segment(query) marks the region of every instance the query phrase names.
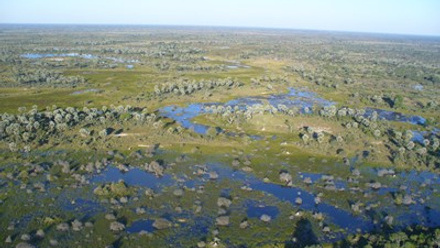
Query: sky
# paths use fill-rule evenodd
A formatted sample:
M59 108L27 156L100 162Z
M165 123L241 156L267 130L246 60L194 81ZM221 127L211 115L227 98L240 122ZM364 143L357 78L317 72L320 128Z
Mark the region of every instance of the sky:
M431 35L440 36L440 0L162 0L158 1L146 0L0 0L0 23L32 23L83 24L130 24L212 26L277 28L324 30L425 35Z

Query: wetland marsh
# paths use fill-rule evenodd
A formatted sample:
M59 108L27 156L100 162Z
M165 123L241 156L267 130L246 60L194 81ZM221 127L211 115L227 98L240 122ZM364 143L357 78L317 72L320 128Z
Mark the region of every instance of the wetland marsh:
M146 26L26 26L22 30L12 25L0 25L0 247L331 247L434 247L440 245L440 106L438 100L440 93L440 39L429 37L260 29L197 28Z

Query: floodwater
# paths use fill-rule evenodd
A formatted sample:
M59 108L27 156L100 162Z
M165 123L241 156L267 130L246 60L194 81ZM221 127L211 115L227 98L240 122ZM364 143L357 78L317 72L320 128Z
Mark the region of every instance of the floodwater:
M296 107L303 111L307 108L310 108L315 105L326 106L334 104L334 103L319 97L313 93L305 91L299 91L293 88L290 88L288 94L281 94L266 96L247 97L239 98L229 101L224 104L225 107L231 107L232 109L236 107L241 110L246 110L249 106L254 106L258 104L262 105L266 99L269 103L269 104L276 108L282 104L289 108ZM206 106L221 105L220 103L194 103L185 107L171 106L167 106L160 109L159 110L160 115L174 120L180 123L185 128L194 130L194 132L205 135L210 126L194 123L192 119L202 114L206 113L205 108ZM258 139L262 137L256 136L254 138Z
M91 181L95 183L106 182L106 183L111 182L115 183L122 179L127 185L132 186L139 186L146 187L150 188L154 190L159 190L165 187L175 185L175 182L170 175L165 175L162 177L157 177L154 175L138 168L133 168L126 172L122 172L115 167L109 166L105 171L95 176Z
M70 57L76 57L85 59L89 60L94 59L101 59L110 60L116 63L137 63L140 61L138 60L129 60L121 58L104 56L99 56L91 54L70 53L55 54L53 53L42 54L38 53L25 53L27 54L22 54L21 57L29 59L38 59L49 58Z
M363 168L362 175L372 180L386 180L382 187L378 190L373 190L363 184L359 185L363 192L351 192L355 194L367 193L373 196L364 202L374 203L375 197L385 196L391 198L388 202L358 215L325 201L316 204L316 195L307 187L295 185L291 186L284 186L276 183L266 182L250 173L235 169L224 164L212 161L206 164L207 172L214 172L218 175L217 182L226 180L235 184L276 198L280 201L289 203L294 211L305 211L311 213L321 213L325 216L324 225L333 225L337 227L333 234L323 239L330 241L342 238L346 235L358 232L369 232L381 227L382 221L377 222L377 214L391 214L394 218L394 228L399 229L414 224L421 224L431 227L440 227L440 200L434 197L438 194L440 182L439 176L429 172L401 172L383 177L379 177L377 169ZM131 168L126 172L122 172L115 167L110 166L106 169L89 180L95 184L107 182L117 182L122 179L128 186L147 187L159 193L165 188L193 188L204 185L211 180L208 173L198 177L188 179L183 175L174 175L166 174L162 177L158 177L139 168ZM268 102L275 107L282 104L290 108L304 109L314 105L329 106L335 103L318 97L315 93L290 89L288 93L261 97L248 97L236 99L223 104L232 108L245 109L249 106ZM218 105L220 103L194 103L185 107L169 106L159 109L160 115L173 119L181 124L184 128L191 129L200 134L205 134L210 127L192 122L193 118L205 112L205 106ZM275 205L266 204L257 199L247 199L243 205L232 210L241 212L244 218L254 218L259 219L263 214L271 217L272 221L278 218L281 210ZM176 240L185 236L189 229L191 233L203 236L207 234L210 226L214 225L216 216L203 216L199 223L195 222L191 224L182 223L179 227L173 230ZM416 116L405 116L398 113L373 109L367 111L377 111L380 118L387 120L403 121L423 125L426 120ZM142 218L127 226L128 233L137 233L141 231L154 232L152 225L153 220L146 218ZM174 223L180 218L192 219L200 217L190 213L177 214L171 209L162 209L161 216L168 211L167 218ZM300 181L308 176L311 180L312 185L323 182L324 174L316 173L299 173L293 177ZM396 205L393 200L394 193L410 194L413 199L413 203L409 205ZM348 179L335 178L334 183L337 190L348 190ZM345 230L343 235L339 229ZM227 188L225 194L231 189ZM298 198L302 200L298 203Z
M271 219L275 219L279 215L279 211L278 207L274 206L267 206L256 201L248 201L246 205L247 209L246 208L247 217L250 218L259 218L263 215L267 215L271 217Z
M86 54L72 53L54 54L46 54L32 53L29 53L21 55L21 57L29 59L40 59L44 58L63 57L78 57L86 59L94 59L98 58L98 57L91 54Z
M193 103L185 107L173 106L167 106L160 109L159 110L160 115L174 120L180 123L185 128L194 130L194 132L201 134L206 134L210 126L194 123L192 119L202 114L209 113L205 109L206 106L221 105L226 107L237 108L240 110L245 110L249 107L257 105L262 105L266 100L272 107L277 108L282 104L288 108L294 108L305 114L310 113L313 106L330 106L335 104L334 102L321 98L312 92L298 90L294 88L289 88L289 92L286 94L278 94L266 96L245 97L232 100L223 104L217 103ZM373 108L366 108L364 116L369 116L376 111L380 120L407 122L416 125L426 125L426 119L420 116L409 116L396 112ZM422 133L416 133L414 140L421 140L420 135L416 135ZM262 137L256 136L257 140Z
M413 224L422 224L432 227L440 226L440 204L437 200L435 205L428 205L424 202L437 190L440 183L438 176L429 172L418 173L413 171L408 173L403 172L395 176L389 186L383 186L379 191L369 193L381 195L389 194L392 199L391 194L398 192L401 185L408 185L404 193L414 195L414 203L408 206L398 206L392 201L386 206L381 206L377 209L367 211L367 216L356 216L344 210L326 203L315 204L315 196L302 188L294 187L285 187L278 184L266 183L251 175L240 171L234 171L229 167L216 164L210 164L210 169L214 169L219 175L219 180L226 179L235 181L248 187L276 197L280 200L289 202L294 206L302 210L324 213L327 222L337 225L348 233L370 231L380 226L369 215L374 216L375 211L382 211L394 215L396 228L401 228ZM249 107L266 102L276 108L280 105L284 105L289 108L295 108L304 113L314 105L323 106L330 106L335 103L319 97L314 93L291 88L287 94L239 98L227 102L222 106L245 110ZM206 112L205 106L222 105L218 103L194 103L185 107L169 106L159 110L161 115L175 120L186 128L191 129L200 134L205 134L210 127L195 123L191 119ZM425 125L426 121L422 116L408 116L396 112L371 108L365 108L365 117L376 111L380 120L406 122L416 125ZM274 206L260 206L251 204L246 211L248 217L259 217L264 213L276 219L278 209ZM313 184L320 180L323 174L302 173L301 178L310 177ZM347 183L343 180L338 179L334 181L337 190L347 190ZM415 140L423 139L423 133L415 132ZM301 198L302 204L298 205L296 201L297 196ZM421 189L420 185L429 185ZM195 182L189 182L192 186Z
M370 116L372 112L376 111L380 119L390 121L407 122L416 125L423 125L426 123L426 119L420 116L408 116L397 112L385 110L374 108L366 108L365 115L366 116Z
M149 219L144 219L133 222L127 229L126 229L128 233L138 233L142 231L145 231L150 233L154 231L154 229L153 225L154 221Z
M98 93L102 91L103 90L95 89L84 89L86 90L82 90L76 91L70 94L73 95L78 95L86 93Z
M247 69L251 68L250 66L246 65L239 64L235 64L233 65L227 65L226 68L229 69L241 69L239 68Z
M345 230L346 234L358 232L368 232L380 226L366 215L355 215L345 210L325 202L315 203L315 195L302 188L293 186L284 186L275 183L265 182L251 174L240 170L236 170L226 165L219 163L207 163L207 171L214 171L218 176L217 181L228 180L256 191L259 191L277 198L281 201L289 203L298 210L322 213L325 217L325 223L335 225ZM392 193L398 192L401 185L408 186L402 192L414 195L414 203L408 206L404 205L398 206L391 200L388 205L380 206L372 211L392 214L395 219L395 228L401 228L413 224L423 224L430 227L440 226L440 203L431 204L425 203L422 199L429 199L437 189L440 182L439 176L429 172L420 172L410 171L398 173L394 176L388 176L389 184L384 186L378 191L364 191L372 194L383 195L387 193L392 200ZM202 185L210 180L208 174L185 181L179 181L167 174L163 177L157 177L138 168L133 168L127 172L122 172L115 167L109 166L109 168L93 178L91 182L116 182L121 179L131 186L140 186L152 188L157 192L161 192L164 187L184 187L191 188ZM266 205L250 198L242 207L243 217L252 218L259 218L264 214L268 215L274 220L278 216L280 211L276 206ZM144 230L149 232L153 231L150 220L138 220L129 227L128 232L137 232ZM325 174L313 173L299 173L303 177L311 177L313 185L320 181ZM377 169L366 169L363 173L372 178L376 178ZM347 189L346 182L340 181L338 188ZM297 204L296 198L301 198L302 204ZM211 216L212 223L216 216ZM338 234L335 239L342 238ZM186 218L195 217L190 215Z

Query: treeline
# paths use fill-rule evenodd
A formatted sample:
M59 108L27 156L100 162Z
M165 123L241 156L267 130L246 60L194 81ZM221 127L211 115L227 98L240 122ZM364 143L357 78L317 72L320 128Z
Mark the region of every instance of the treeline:
M148 113L146 109L136 109L129 106L120 106L116 107L112 105L109 108L105 106L100 109L83 107L82 109L71 107L64 108L52 107L48 107L43 111L38 111L37 106L35 106L28 112L25 107L19 108L19 114L11 114L5 113L1 115L0 128L0 141L5 142L9 145L9 149L14 152L19 150L21 146L25 152L30 150L30 145L33 141L40 145L48 142L48 139L53 136L58 136L62 137L65 132L69 131L72 127L81 126L79 133L81 137L88 138L94 135L95 133L89 130L90 127L99 126L109 126L116 123L122 124L128 121L136 125L153 124L157 121L157 116L153 113ZM111 128L105 128L96 133L96 137L103 139L110 133Z
M192 81L181 79L174 82L170 82L157 85L154 86L154 92L156 96L161 97L169 95L190 95L198 91L207 90L205 91L210 91L217 88L228 89L236 88L244 85L243 83L236 80L229 78L224 79L217 79L205 80L203 79L199 81L192 80Z
M61 87L73 87L86 82L85 78L78 76L65 76L61 73L56 71L52 71L44 69L26 70L20 69L22 70L15 70L14 74L16 83L19 85L32 87L33 86L38 86Z

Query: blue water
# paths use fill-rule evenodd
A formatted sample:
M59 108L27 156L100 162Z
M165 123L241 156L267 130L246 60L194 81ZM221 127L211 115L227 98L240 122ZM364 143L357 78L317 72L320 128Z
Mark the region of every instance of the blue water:
M217 172L219 176L219 180L231 180L240 182L255 190L268 193L276 197L280 200L289 202L300 209L308 211L315 211L323 213L327 217L326 221L333 223L346 230L350 233L356 232L356 228L362 231L371 231L376 225L370 220L359 216L355 216L348 212L326 203L321 203L316 205L314 200L315 196L302 189L294 187L285 187L277 184L265 183L253 176L242 171L233 170L232 168L218 164L208 164L208 168ZM396 219L400 222L401 227L411 224L418 223L427 223L431 226L440 226L440 218L438 209L431 209L427 211L428 208L423 204L417 203L408 207L404 206L397 207L392 202L388 212L390 214L399 213ZM397 174L393 182L388 188L383 188L384 194L396 191L399 185L408 185L408 192L418 190L417 187L424 183L434 188L439 189L440 181L440 176L430 172L421 172L411 171ZM311 177L313 182L319 181L323 174L315 173L300 173L305 177ZM338 187L346 187L345 182L335 179L335 183ZM431 195L433 190L424 188L425 196ZM295 201L298 196L302 199L302 205L296 205ZM396 210L404 208L401 214ZM406 208L410 208L411 214L408 214ZM376 170L371 170L371 173L377 174ZM260 214L258 212L251 217L255 217ZM252 208L252 212L259 209Z
M318 97L315 93L307 91L299 91L294 88L289 88L289 92L286 94L272 95L268 97L269 102L272 106L276 107L280 104L284 105L290 108L296 107L303 111L306 108L311 108L315 105L322 106L330 106L335 104L334 102Z
M27 54L22 54L21 57L29 59L40 59L44 58L63 57L77 57L90 60L93 59L103 59L110 60L117 63L137 63L140 61L136 60L128 60L120 58L112 57L103 57L95 55L90 54L70 53L55 54L53 53L44 54L36 53L25 53Z
M39 59L43 58L62 57L78 57L86 59L95 59L99 57L91 54L67 53L59 54L44 54L32 53L28 53L26 54L21 55L21 57L29 59Z
M350 213L326 203L315 204L313 195L301 189L293 187L284 187L279 185L260 182L255 182L250 184L251 188L271 194L283 201L289 202L293 205L296 205L295 201L296 197L300 197L302 200L302 204L297 207L300 209L310 211L315 211L323 213L327 218L327 220L350 232L356 232L356 228L364 231L368 231L372 229L374 225L370 220L355 216Z
M311 179L312 183L314 183L320 180L323 174L319 173L314 173L300 172L298 176L301 181L305 179L303 178L309 177Z
M439 227L440 225L440 211L436 209L434 209L428 208L418 204L417 204L407 207L409 208L406 212L406 213L399 216L397 220L402 222L406 224L399 225L402 227L405 227L409 225L423 225L429 227Z
M158 110L161 116L173 119L180 123L184 128L191 129L200 134L205 134L209 128L209 126L198 124L193 122L192 119L202 114L207 113L204 107L215 105L215 106L222 105L226 107L237 108L240 110L245 110L249 107L260 104L261 106L267 100L271 106L276 108L280 105L284 105L289 109L294 108L298 109L301 113L306 113L306 108L309 109L309 114L311 108L316 105L321 106L330 106L335 104L334 102L318 97L315 93L306 91L300 91L290 87L288 94L281 94L265 96L246 97L234 99L223 104L217 103L197 103L191 104L185 107L171 106L164 107ZM375 111L377 112L379 119L394 121L406 122L417 125L425 125L427 120L420 116L407 116L397 112L373 108L366 108L364 116L368 117ZM415 132L414 141L422 142L424 133L420 132ZM261 139L261 137L257 135L251 138L257 139ZM230 135L235 136L232 132Z
M153 223L155 222L152 220L147 219L145 220L138 220L134 222L129 226L125 230L129 233L137 233L142 231L146 231L152 233L154 230Z
M297 196L301 197L303 201L302 205L298 206L301 209L311 211L319 211L330 217L334 223L341 227L349 230L359 228L363 230L369 227L369 223L361 218L354 216L347 212L324 203L317 205L314 202L314 196L306 191L295 187L285 187L277 184L265 183L253 176L242 171L235 170L230 167L215 163L211 163L207 165L210 171L216 171L219 177L217 180L231 180L242 183L249 186L254 190L265 192L274 196L283 201L287 201L295 205L295 200ZM118 182L121 178L127 185L134 186L142 186L151 188L160 191L162 187L177 185L177 183L171 176L167 175L161 178L157 178L152 174L137 168L132 169L125 173L114 167L110 166L107 170L94 177L90 182ZM187 188L196 185L201 185L208 180L208 175L204 175L202 178L198 178L194 180L190 180L184 183Z
M101 91L102 90L96 89L86 89L84 90L76 91L70 94L73 95L78 95L86 93L97 93Z
M295 201L297 197L301 197L302 201L301 205L297 206L300 209L310 211L316 211L321 212L325 215L335 224L347 230L352 230L354 231L358 228L365 231L370 230L374 226L371 222L365 219L355 216L348 212L325 203L323 203L316 205L314 200L315 196L308 192L300 188L294 187L285 187L281 185L270 183L266 183L255 177L242 171L233 170L232 168L218 164L212 163L207 166L212 170L216 171L219 176L219 180L231 180L240 182L255 190L270 194L276 197L280 200L290 202L291 204L296 206Z
M238 69L242 68L244 69L248 69L251 67L247 65L235 64L237 65L227 65L226 68L229 69Z
M247 186L255 190L267 193L283 201L291 203L295 208L313 212L320 212L325 215L327 223L332 223L347 231L347 233L353 233L359 230L365 232L370 231L377 226L371 218L353 215L349 212L326 203L315 204L315 196L305 190L295 187L285 187L281 185L270 183L266 183L252 175L218 163L207 163L208 171L215 171L219 176L217 180L231 180ZM228 102L223 105L244 110L248 107L268 101L272 106L276 107L280 104L301 109L315 105L328 106L334 103L318 97L314 93L290 89L289 93L277 95L239 98ZM394 215L395 219L399 221L399 225L403 226L416 223L426 223L430 226L440 226L439 210L427 207L419 202L410 206L396 206L391 201L389 206L382 206L379 211L386 211ZM116 168L111 169L99 176L94 182L111 180L115 182L122 178L127 184L132 185L144 186L161 190L160 187L177 185L173 178L166 176L162 178L157 178L151 174L139 169L133 169L127 173L122 173ZM159 109L160 115L173 119L181 124L184 128L191 129L200 134L206 134L209 127L204 125L193 123L191 119L205 112L205 106L220 105L220 103L195 103L185 107L169 106ZM401 183L407 185L410 191L419 190L419 184L429 182L431 187L437 189L440 182L437 175L427 172L419 173L411 172L398 174L397 180L387 187L382 188L377 194L389 194L397 191ZM427 120L418 116L406 116L396 112L374 109L366 109L366 116L377 110L379 117L386 120L409 122L413 124L424 125ZM260 217L263 213L275 218L278 214L276 207L271 206L260 207L252 204L245 207L248 217ZM205 184L210 177L206 174L193 180L188 180L182 184L187 187L192 187ZM313 182L318 181L322 174L302 173L303 177L311 177ZM345 188L347 182L335 179L335 185L339 188ZM303 200L301 206L295 203L297 196ZM237 135L233 133L225 133L229 135ZM253 138L262 138L258 135ZM427 194L432 194L429 189Z
M160 109L159 112L161 115L172 119L180 123L182 127L194 130L194 132L201 134L205 134L209 128L208 126L194 123L190 120L193 118L203 113L204 104L191 104L186 107L168 106Z
M364 117L366 117L370 116L372 112L376 111L378 113L379 119L387 120L388 121L392 121L407 122L416 125L425 125L426 121L426 119L420 116L409 116L396 112L385 110L374 108L365 108L365 113Z
M61 206L64 211L68 211L77 212L81 213L81 218L89 218L100 212L104 211L104 207L100 205L101 204L95 201L78 198L76 199L75 200L75 205L74 203L73 205L69 198L66 202L66 199L62 200L59 199L58 202L61 203Z
M129 186L139 186L146 187L150 188L154 190L159 190L165 187L172 186L176 184L174 180L170 175L166 174L162 177L158 177L141 169L137 168L133 168L126 172L122 172L117 168L112 166L108 166L108 168L100 174L94 176L91 180L92 183L99 183L103 182L107 183L112 182L114 183L119 181L121 179Z
M207 171L215 171L218 175L217 181L231 181L247 186L253 190L263 192L273 196L282 201L289 202L295 209L313 212L319 212L324 214L326 223L332 223L343 229L348 233L354 233L358 231L367 232L372 230L381 224L376 224L366 216L356 216L349 212L324 202L315 205L315 196L307 191L297 187L288 187L271 183L266 183L251 174L230 167L219 163L207 163ZM399 186L404 185L408 186L407 193L420 192L418 197L412 199L417 202L409 206L396 206L391 199L390 205L382 206L374 210L393 215L395 219L395 228L402 228L411 224L422 224L432 227L440 226L440 211L435 206L433 210L426 205L419 202L419 197L433 196L433 189L439 189L440 181L439 175L428 172L420 172L410 171L398 173L396 177L386 176L390 180L388 186L370 193L384 195L400 191ZM107 170L95 176L91 182L116 182L122 178L130 186L142 186L152 188L158 192L164 187L175 186L194 187L198 185L203 185L210 180L208 173L194 179L181 182L177 182L175 178L168 175L159 178L136 167L125 173L114 167L110 166ZM279 214L279 210L276 206L264 205L254 200L248 200L243 206L248 218L260 218L264 213L275 219ZM138 220L128 227L127 231L132 233L144 230L152 232L152 220ZM206 233L209 227L214 221L215 216L204 221L200 231L197 226L188 227L195 232ZM174 213L164 217L173 220L183 217L188 219L196 216L186 213L178 214ZM300 173L305 177L311 177L313 182L319 181L323 174L315 173ZM368 169L365 173L370 174L370 178L376 178L377 169ZM228 197L231 193L230 189L225 189L221 195ZM302 199L302 204L297 205L295 201L298 196ZM425 188L419 188L422 183L427 184ZM174 211L165 209L169 214ZM90 206L89 202L83 203ZM338 235L335 239L341 238Z
M255 201L248 201L246 204L246 212L248 217L251 218L260 218L264 213L272 218L272 220L276 218L278 216L280 211L279 211L278 207L274 206L270 206L260 205L260 203Z
M418 131L412 130L413 136L412 141L422 144L423 144L425 137L431 135L435 135L439 133L440 133L440 128L433 128L433 130L431 131Z
M227 107L229 106L233 108L237 107L241 110L246 110L248 107L263 103L266 99L273 107L277 108L279 104L285 104L288 108L297 107L301 110L307 107L309 108L317 104L323 106L333 105L334 103L318 97L314 93L303 91L299 91L293 88L290 88L288 93L284 94L265 96L247 97L239 98L226 102L223 106ZM160 115L174 120L180 123L185 128L190 129L199 134L205 134L209 128L209 126L194 123L192 119L206 112L204 109L206 106L221 105L220 103L194 103L185 107L171 106L167 106L160 109L159 110ZM261 136L256 135L251 137L253 139L261 139ZM229 135L235 135L234 133Z

